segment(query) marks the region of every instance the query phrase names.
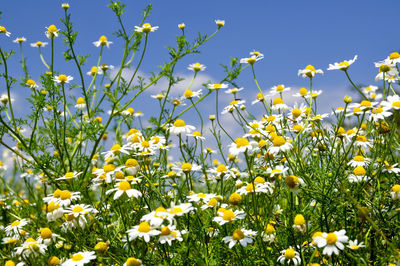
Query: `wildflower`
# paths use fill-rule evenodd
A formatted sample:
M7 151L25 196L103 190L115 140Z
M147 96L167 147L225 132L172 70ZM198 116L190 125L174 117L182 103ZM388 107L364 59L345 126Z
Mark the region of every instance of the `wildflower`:
M392 188L390 193L392 198L392 199L396 200L400 199L400 186L399 184L395 184Z
M379 69L379 73L376 75L375 80L375 81L379 80L383 80L384 77L393 76L398 76L399 74L397 70L394 65L390 64L390 62L382 61L384 62L381 62L375 63L375 67L376 67Z
M205 136L204 138L201 133L199 131L195 131L191 134L187 134L187 136L190 136L196 139L197 140L205 140Z
M168 243L171 247L172 243L172 241L176 240L181 242L182 240L183 242L182 234L185 234L186 232L185 230L181 231L177 230L174 226L163 226L165 227L161 227L160 232L159 242L162 244Z
M80 192L72 192L68 190L61 190L57 189L53 194L49 196L44 198L44 202L48 203L48 207L50 210L50 205L53 200L54 202L52 209L58 209L57 205L60 205L61 207L65 207L70 205L72 201L79 199L80 199Z
M292 148L292 144L287 141L283 136L277 136L272 139L273 146L269 147L268 152L272 154L277 154L280 152L284 152L289 150Z
M143 27L135 26L135 31L138 32L143 32L147 34L150 32L153 32L159 28L158 26L151 26L151 24L149 23L145 23L141 26Z
M309 93L306 88L303 87L298 90L300 91L292 96L296 97L304 97Z
M200 89L201 90L194 91L190 90L186 90L181 98L181 100L185 99L189 99L196 98L194 97L200 98L202 90Z
M106 36L102 35L103 36L100 36L98 41L93 42L93 43L96 47L103 46L107 46L108 49L111 43L112 44L113 42L108 41Z
M274 222L269 222L271 223L268 223L266 228L264 232L263 233L263 240L266 242L270 242L270 243L274 241L276 236L276 231L273 225Z
M393 173L397 174L400 173L400 168L396 167L399 164L397 163L392 165L385 160L384 162L385 166L383 170L383 172Z
M243 100L234 100L232 101L231 101L229 105L225 107L221 113L221 114L232 113L235 109L236 108L237 108L244 103L246 102Z
M58 76L56 76L52 79L57 83L62 83L60 84L69 83L69 81L73 80L73 77L71 76L67 76L63 74L62 74Z
M57 180L65 180L69 181L75 179L81 174L82 174L82 172L78 172L74 171L75 172L68 172L63 176L56 179Z
M52 232L50 228L43 228L41 229L40 230L40 235L38 239L39 242L43 242L46 246L48 246L52 243L51 242L56 240L56 239L59 235Z
M70 6L69 5L68 3L62 3L61 7L65 10L68 10Z
M278 97L277 97L273 100L271 109L275 111L283 112L287 110L288 108L288 107L284 102L282 98Z
M352 60L346 60L342 62L339 63L329 64L329 68L326 70L339 70L346 71L349 67L352 64L356 61L358 56L356 54Z
M159 235L161 232L157 230L151 228L151 225L147 222L141 222L140 224L135 226L131 229L127 231L130 241L139 237L144 239L145 242L149 242L150 241L150 237L153 236Z
M254 56L252 56L249 58L242 58L240 61L240 63L247 63L251 65L253 65L255 62L260 60L264 58L263 57L252 55Z
M25 85L33 90L34 89L39 87L34 80L28 79L25 84Z
M92 214L97 213L97 210L88 205L82 204L75 204L77 205L72 205L67 209L63 211L67 214L68 214L68 217L72 219L73 218L78 218L79 225L83 228L86 224L87 220L86 221L85 215L92 213Z
M353 174L349 175L349 181L353 183L354 182L368 181L368 177L366 175L366 171L362 166L358 166L353 170Z
M298 75L302 74L303 79L304 78L307 77L312 78L316 75L314 74L323 74L323 71L320 69L315 69L315 67L311 65L308 65L304 68L306 69L301 69L298 71Z
M95 77L94 76L103 74L102 70L99 68L95 66L94 65L88 73L87 71L87 75L91 76Z
M229 89L224 92L228 94L234 94L235 96L238 92L243 90L245 88L231 88L233 89Z
M365 246L363 242L358 243L358 242L357 238L356 240L352 241L354 240L350 240L347 247L353 250L357 250L361 247L365 247Z
M231 144L229 149L229 153L236 156L237 155L240 153L247 152L251 152L252 148L252 146L249 141L245 138L237 138L234 143Z
M216 197L216 194L212 194L196 193L198 194L194 194L187 196L189 202L197 202L195 203L202 201L203 203L207 203L210 199Z
M39 48L44 47L49 43L45 42L37 41L36 43L32 43L30 44L32 48L33 47L37 47Z
M293 228L297 231L301 233L305 233L306 229L306 222L304 216L301 214L297 214L294 218L294 223Z
M3 33L8 37L10 37L11 33L7 31L5 27L4 26L0 26L0 34Z
M186 125L185 121L181 119L177 119L174 123L168 130L169 130L171 134L175 134L176 135L184 133L184 134L188 134L192 132L195 128L195 127L190 125Z
M230 249L234 247L235 244L239 243L244 247L253 242L254 238L257 234L257 232L252 230L248 230L243 228L241 229L237 229L233 232L232 236L228 236L223 238L222 240L226 243L229 243L229 245L228 245Z
M76 102L75 108L76 108L82 111L83 110L86 108L86 104L84 99L83 97L79 97Z
M40 243L36 240L32 238L27 238L23 244L19 247L16 248L16 254L25 258L29 257L31 255L35 256L39 253L43 255L47 249L46 245Z
M343 242L344 243L348 242L348 237L345 235L347 231L343 230L339 230L341 231L336 231L329 233L323 233L323 237L325 241L324 243L323 240L319 246L320 247L324 247L323 252L324 256L325 255L331 256L333 252L334 253L339 256L339 250L343 250L344 248Z
M129 150L130 148L126 146L127 145L122 146L119 144L114 144L109 151L101 153L105 156L105 160L107 160L110 158L114 158L118 157L121 153L128 154L129 154Z
M45 29L47 29L47 31L45 33L47 38L50 39L54 39L52 38L58 37L58 32L60 31L55 25L51 25Z
M287 261L288 265L291 261L294 265L299 265L301 264L301 260L300 255L294 248L290 247L286 249L281 251L281 255L282 254L278 259L278 262L282 264L285 264Z
M20 231L21 231L24 226L28 224L28 220L24 219L20 219L22 220L16 220L14 221L4 229L6 233L6 235L10 236L11 235L18 235Z
M195 72L204 71L206 68L207 67L203 65L197 62L196 63L190 64L188 68L186 69L194 71Z
M231 210L220 209L219 211L218 209L218 216L213 218L213 221L219 224L220 225L240 219L244 219L245 215L244 211L236 210L234 212Z
M137 198L142 196L142 193L139 191L135 189L131 188L131 184L127 181L126 180L122 180L122 181L116 184L114 189L111 189L106 192L106 194L109 194L113 192L117 192L114 195L113 199L115 200L117 199L125 193L128 197L133 198L131 197Z
M382 101L381 104L381 105L389 110L391 109L398 110L400 109L400 96L396 95L392 95L388 96L386 101Z
M280 84L275 86L270 89L270 95L273 95L281 93L288 91L292 90L291 89L290 87L286 87L282 84Z
M82 252L74 253L71 258L62 263L61 266L82 266L91 262L91 261L96 259L96 256L94 251L84 251Z
M380 120L384 120L386 117L390 117L392 114L393 113L389 112L387 107L383 108L382 106L379 106L372 109L370 114L368 118L368 120L376 121Z
M349 161L348 165L355 167L359 166L364 167L368 165L371 161L371 159L367 158L364 157L360 155L356 155L351 161Z
M221 84L218 83L214 84L208 84L207 86L209 90L218 90L222 88L224 89L229 87L228 86L228 85L223 83Z
M215 20L215 22L218 27L219 28L223 27L225 24L225 20Z
M26 38L24 37L19 37L14 40L12 41L15 43L17 43L21 44L21 43L26 41Z
M257 99L253 101L252 104L253 105L259 102L263 102L265 98L265 95L262 93L257 93L256 98Z
M184 30L186 26L184 23L180 23L182 24L178 24L178 28L182 30Z

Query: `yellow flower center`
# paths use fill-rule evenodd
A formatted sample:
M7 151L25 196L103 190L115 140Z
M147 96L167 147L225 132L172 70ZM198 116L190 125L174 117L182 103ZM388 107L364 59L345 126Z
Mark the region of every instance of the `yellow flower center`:
M162 227L160 231L161 231L161 235L170 235L171 234L171 230L167 227L169 226L166 226Z
M62 74L58 76L58 80L63 83L67 82L68 80L67 76L63 74Z
M295 256L295 250L291 248L289 248L285 250L284 257L287 259L293 259Z
M74 173L72 172L67 172L64 177L67 179L73 178L74 177Z
M95 66L93 66L90 71L90 74L94 76L94 75L98 73L98 68Z
M297 118L298 117L301 115L301 110L297 108L296 108L292 110L292 113L293 117Z
M60 208L59 204L55 203L57 202L51 201L48 205L47 209L49 213L50 212L54 212L53 211L58 209Z
M216 170L217 170L218 173L226 172L227 170L226 166L222 164L221 164L219 165L218 165Z
M328 245L332 245L336 243L338 239L336 234L334 233L328 233L326 239Z
M61 191L60 195L60 199L63 200L70 199L72 195L70 191L68 190L64 190L62 191Z
M79 104L84 104L85 102L84 98L83 97L79 97L76 102L76 104L81 105Z
M170 177L174 177L178 174L174 171L170 171L169 173L168 171L168 177L172 178Z
M172 214L176 214L184 212L183 211L181 208L177 207L173 208L170 210L171 215Z
M52 231L48 228L43 228L40 233L42 239L48 239L52 237Z
M276 136L273 140L273 145L277 147L279 147L285 144L286 142L285 138L281 136Z
M120 182L118 189L123 191L127 191L127 190L131 189L131 186L129 182L125 180L124 180Z
M120 171L119 171L115 173L115 179L124 179L125 177L124 173Z
M203 135L198 131L196 131L192 133L194 137L195 136L200 137Z
M275 230L272 224L268 224L265 231L266 234L271 234L275 232Z
M126 262L126 266L140 266L141 264L139 260L133 257L129 257L131 258L128 258Z
M358 155L354 157L354 161L361 162L363 162L365 160L363 156Z
M76 206L71 210L75 213L79 213L83 211L83 208L80 206Z
M400 193L400 185L396 184L392 187L392 192L399 193Z
M237 149L238 148L245 147L249 145L249 141L247 139L243 138L237 138L235 141Z
M84 259L84 256L80 254L76 254L72 256L72 260L75 261L80 261Z
M400 108L400 101L396 101L392 103L392 107L399 108Z
M308 93L307 89L303 87L303 89L302 87L299 91L299 94L303 96L307 94Z
M5 27L4 26L0 26L0 33L7 33L7 31Z
M261 101L264 97L262 93L258 93L256 97L258 101L259 99Z
M215 207L217 203L217 200L215 198L211 198L208 203L209 206Z
M359 135L358 135L356 139L356 141L363 142L367 142L367 140L365 136Z
M377 107L373 109L372 108L372 113L375 114L382 113L383 112L383 108L381 107Z
M293 126L293 131L298 132L302 130L303 128L303 126L299 124Z
M363 112L362 111L360 107L356 107L353 109L353 113L355 114Z
M40 41L37 41L36 44L36 46L40 47L44 44Z
M282 100L280 97L278 97L273 100L273 105L284 104L283 98Z
M189 90L186 90L184 93L185 98L192 98L193 96L193 91Z
M244 239L244 237L245 237L243 232L239 229L236 229L233 233L232 238L237 241Z
M308 65L304 68L307 70L311 71L312 72L316 72L316 71L315 67L311 65Z
M37 85L36 84L36 82L30 79L28 81L27 79L26 85L30 87Z
M364 176L366 174L366 170L361 166L357 166L353 171L354 175L360 176Z
M265 183L265 179L263 178L264 177L258 176L254 179L254 183L258 183L263 184Z
M222 219L223 217L223 220L227 221L231 221L236 217L233 211L229 210L226 210L223 214Z
M276 91L281 92L284 90L284 86L282 85L277 85L276 87Z
M249 183L246 187L246 191L251 193L254 192L255 188L255 186L251 183Z
M105 165L103 169L105 173L111 172L115 170L115 166L112 164L109 164Z
M184 121L185 120L179 119L174 122L174 127L184 127L186 125Z
M229 200L230 204L235 205L236 205L241 202L242 198L241 195L235 192L236 193L232 193L229 198Z
M379 72L386 72L390 71L391 67L388 65L384 65L384 64L379 67Z
M54 198L59 198L61 196L61 192L63 192L59 189L56 189L53 195Z
M148 233L150 230L150 226L148 222L141 222L139 225L138 230L139 232L144 233Z
M344 61L338 64L338 65L343 68L348 68L350 64L349 63L348 61Z
M360 104L360 106L365 107L371 107L371 102L366 100L363 100Z
M101 37L100 35L99 41L101 44L102 45L106 45L107 43L107 37L103 35Z
M193 65L193 70L196 71L200 71L201 69L201 64L197 62Z
M19 225L20 223L21 222L17 220L11 223L12 228L13 227L15 227Z
M184 163L181 165L181 169L185 172L188 172L192 170L192 165L189 163Z
M127 160L125 164L125 165L127 168L130 167L135 167L139 165L136 159L131 158Z
M294 224L297 225L304 225L306 223L305 220L304 216L301 214L297 214L294 219Z
M57 28L55 25L50 25L48 28L48 32L52 34L55 34L53 33L57 32L58 29Z
M144 23L142 27L142 31L146 33L149 33L150 32L152 28L150 23Z

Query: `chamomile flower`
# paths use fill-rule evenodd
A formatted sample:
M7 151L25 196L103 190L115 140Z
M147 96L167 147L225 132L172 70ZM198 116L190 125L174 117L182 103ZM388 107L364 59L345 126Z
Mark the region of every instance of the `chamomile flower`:
M144 221L137 225L132 228L133 229L127 230L127 235L128 233L129 240L133 240L137 238L143 238L145 242L149 242L150 241L150 237L155 236L160 234L161 232L155 229L153 229L149 223Z
M229 147L229 153L236 156L240 153L249 152L249 153L252 151L253 147L249 141L245 138L237 138L234 143L231 143Z
M264 58L263 57L259 57L254 55L248 58L244 58L240 59L240 63L248 64L253 65L255 62L260 60Z
M182 134L190 134L194 129L195 131L195 127L190 125L186 125L185 121L181 119L177 119L172 126L171 126L167 129L171 132L170 133L175 135Z
M293 226L293 227L297 232L304 233L306 232L306 221L303 215L302 214L298 214L294 217Z
M236 95L238 92L243 90L245 88L234 88L226 90L225 89L225 93L230 94Z
M348 166L349 165L354 168L358 166L364 167L368 166L368 165L371 161L371 159L367 158L364 157L360 155L356 155L353 159L348 162Z
M95 251L84 251L82 252L74 253L71 257L71 258L62 263L61 266L82 266L91 262L91 261L96 259Z
M0 34L3 33L8 37L10 37L11 33L7 31L5 27L4 26L0 26Z
M329 233L323 233L323 238L324 238L326 242L323 246L324 247L323 251L323 255L326 255L331 256L333 252L334 254L339 255L339 250L343 250L344 248L344 243L348 242L348 237L345 235L347 231L343 230L339 230L341 231L336 231Z
M263 239L263 241L271 243L272 241L273 243L276 237L276 231L273 225L274 223L275 222L271 222L269 223L268 223L265 230L262 235Z
M274 111L284 112L290 108L284 103L284 102L282 98L278 97L277 97L273 100L271 109Z
M80 192L72 192L68 190L61 190L57 189L54 193L43 199L44 201L45 202L50 204L53 200L56 204L58 204L62 207L64 207L69 206L72 202L72 201L80 199ZM56 208L56 206L53 207Z
M382 62L375 63L375 67L376 67L379 69L379 73L376 75L375 80L375 81L382 80L385 78L383 77L392 76L398 76L399 74L397 68L389 62L384 61Z
M363 166L358 166L353 170L353 174L349 175L348 180L352 183L356 182L355 183L359 182L366 181L368 180L368 176L366 175L366 171Z
M37 256L40 252L40 254L44 255L47 249L47 246L38 242L38 241L32 238L29 238L25 240L25 241L21 246L16 248L16 255L21 256L24 258L28 258L30 255Z
M371 141L367 139L364 135L359 135L361 134L357 135L355 140L354 145L359 147L366 148L371 148L373 145Z
M28 79L25 84L25 85L33 90L39 87L34 80L30 79Z
M151 24L149 23L145 23L141 26L143 27L135 26L135 31L138 32L143 32L147 34L150 32L153 32L159 28L158 26L151 26Z
M131 149L127 146L126 145L122 146L119 144L114 144L109 151L101 153L104 155L106 161L110 158L114 158L118 157L121 153L125 154L129 154L129 150Z
M64 211L61 207L59 202L55 200L52 200L48 202L47 207L47 220L50 222L54 221L62 217L63 217Z
M289 91L292 89L290 87L286 87L282 84L280 84L275 86L274 86L270 89L269 93L270 95L274 95Z
M201 89L196 91L194 91L187 89L184 93L181 98L181 100L187 99L191 99L196 98L194 97L200 98L202 90Z
M191 203L183 203L176 205L172 203L171 207L167 210L169 214L173 217L178 216L183 216L183 215L194 211L195 209L192 205Z
M108 49L111 43L112 45L112 42L108 41L107 37L103 35L101 36L100 36L98 41L93 42L93 43L96 47L105 46L106 46Z
M131 184L127 181L125 180L123 180L116 184L114 189L111 189L106 192L106 194L110 194L114 192L115 192L113 199L115 200L122 196L124 194L125 194L130 198L137 198L142 196L142 193L139 191L135 189L131 188Z
M194 71L195 72L204 71L206 68L207 67L203 65L197 62L196 63L190 64L188 68L186 69Z
M264 180L262 181L264 182L257 182L257 177L254 181L254 184L250 182L238 189L236 192L237 193L241 195L246 195L252 193L262 193L271 194L273 193L274 185L271 183Z
M397 200L399 200L400 198L400 185L398 184L397 184L393 185L393 186L390 193L392 198L392 199Z
M359 244L357 238L356 240L352 241L354 240L349 240L349 242L347 246L347 247L353 250L357 250L362 247L365 247L364 242L360 242Z
M85 99L83 97L79 97L76 102L75 108L76 108L82 111L83 110L87 107L86 106Z
M329 68L326 70L339 70L346 71L350 66L352 64L356 61L358 56L356 54L352 60L346 60L339 63L329 64Z
M393 165L389 163L385 160L384 163L385 166L384 167L383 172L386 172L392 174L392 173L397 174L399 174L400 172L400 168L396 167L399 164L397 163L393 164Z
M303 78L310 77L308 78L312 78L316 75L314 74L323 74L324 72L320 69L315 69L315 67L311 65L308 65L304 68L306 69L300 69L298 72L298 76L302 75Z
M53 78L53 82L54 80L55 82L60 84L61 82L61 84L68 83L72 80L73 80L73 77L71 76L67 76L63 74L58 75L60 76L56 76Z
M194 194L187 196L188 201L191 202L195 202L197 203L201 201L201 202L206 203L212 198L215 198L216 196L216 194L210 194L200 193L196 193L198 194Z
M30 45L31 47L35 47L39 48L44 47L49 44L47 43L49 42L36 41L38 42L32 43Z
M83 173L81 172L73 171L75 172L69 172L65 173L62 177L57 178L56 180L64 180L69 181L75 179L81 174Z
M201 132L197 131L192 132L194 133L188 134L186 135L189 136L190 136L197 140L205 140L205 137L202 136Z
M266 96L266 95L260 92L261 93L257 93L256 98L256 100L252 101L252 105L253 105L259 102L263 102L265 100Z
M24 37L19 37L14 40L12 41L15 43L17 43L21 44L21 43L26 41L26 38Z
M28 220L26 219L19 219L21 220L16 220L14 221L10 224L4 229L6 233L6 235L10 236L11 235L18 235L20 231L21 231L24 226L28 224Z
M248 230L243 228L241 229L237 229L233 232L232 236L227 236L222 239L225 243L229 243L229 248L231 249L238 243L244 247L246 247L248 243L249 244L253 243L254 239L254 238L257 234L257 232L252 230Z
M130 117L132 117L133 116L135 111L134 110L134 109L130 107L131 108L128 108L120 113L122 114L122 115L127 118Z
M296 97L303 97L303 98L309 93L307 89L303 87L298 90L300 91L292 96Z
M290 247L286 249L281 251L281 255L282 254L278 259L277 261L282 264L288 264L291 262L295 265L300 265L301 263L301 259L300 255L294 248Z
M268 148L268 152L272 154L277 154L280 152L284 152L289 150L292 148L292 144L288 142L289 141L282 136L277 136L273 138L272 143L273 145Z
M68 215L68 219L78 219L78 222L82 229L86 225L87 221L85 217L85 215L90 214L90 213L93 214L97 213L97 210L88 205L82 204L75 204L77 205L72 205L63 212Z
M225 24L225 20L215 20L216 25L220 28L224 26Z
M59 31L55 25L51 25L48 27L46 27L47 31L46 30L45 34L48 39L52 39L56 37L58 37L60 29Z
M290 175L285 178L285 182L289 189L295 193L296 193L299 191L300 187L305 186L305 183L302 178L300 178L294 175Z
M214 84L208 84L207 87L209 90L215 90L224 89L228 88L228 85L223 83L222 84L216 83L212 83Z
M273 168L269 167L268 167L265 173L270 175L270 177L279 176L285 176L287 171L290 168L283 166L285 165L278 165Z
M233 211L228 209L228 210L222 208L217 212L218 216L213 218L213 221L219 224L220 225L241 219L244 219L245 216L245 212L243 211L237 210Z
M381 104L384 107L389 110L393 109L394 110L400 110L400 96L396 95L392 95L388 96L386 101L382 101Z
M231 101L229 105L225 107L221 113L221 114L232 113L235 109L241 107L239 106L245 103L245 101L243 100L234 100L232 101Z
M129 257L123 265L124 266L138 266L142 265L142 261L133 257Z
M102 69L96 66L92 66L92 69L91 67L90 71L87 72L87 75L91 76L95 77L94 76L103 74L103 71L101 70Z
M160 230L161 234L160 232L159 242L162 244L168 243L168 245L172 246L172 241L179 241L179 242L183 241L182 234L185 234L186 232L185 230L181 231L177 230L174 226L162 226Z

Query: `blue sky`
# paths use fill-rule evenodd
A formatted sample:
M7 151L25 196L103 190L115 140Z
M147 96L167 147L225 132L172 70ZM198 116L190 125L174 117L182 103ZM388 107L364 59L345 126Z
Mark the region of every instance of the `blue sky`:
M389 53L400 49L400 35L395 32L398 21L398 13L400 2L395 0L375 1L371 0L335 1L312 0L308 1L220 1L157 0L153 2L153 12L148 20L151 24L160 26L159 30L151 34L148 51L141 69L142 73L148 73L167 60L168 56L165 45L174 45L175 35L181 34L176 25L183 22L187 25L186 32L189 38L196 36L198 32L211 34L216 28L214 19L226 19L226 26L201 49L201 54L188 56L177 67L177 72L188 76L192 74L186 69L189 64L197 61L208 66L203 75L204 83L208 78L213 82L219 81L224 75L220 63L228 63L230 57L247 57L250 51L259 50L266 57L255 65L260 85L265 90L280 83L295 88L309 85L307 80L297 76L297 70L311 64L324 70L325 74L315 79L315 89L322 89L321 102L328 109L334 95L340 104L345 89L350 85L342 71L326 71L328 64L352 58L357 54L359 58L349 71L355 83L375 84L374 79L376 72L373 62L384 59ZM38 1L15 0L3 2L0 8L3 13L0 25L4 25L12 34L11 38L0 37L0 47L7 49L18 49L18 45L11 41L17 37L25 36L28 40L23 47L32 76L35 80L46 69L41 65L36 49L30 47L29 43L39 40L46 41L45 27L51 24L61 27L59 19L64 13L60 6L64 1L69 3L75 29L79 32L77 44L77 54L93 54L84 70L88 71L92 65L96 64L99 50L91 44L104 34L114 43L109 50L105 51L102 62L118 66L122 54L121 43L112 33L117 27L117 20L107 7L108 1L92 0L79 1L75 0L67 1L44 0ZM122 1L128 5L123 20L128 29L133 30L140 20L141 10L151 1ZM248 104L252 101L257 89L252 80L250 71L245 71L238 83L246 89L246 99ZM60 56L56 61L56 70L78 78L72 62L65 63ZM18 66L19 52L10 70L17 76L22 73ZM63 52L62 41L60 37L56 41L56 52ZM14 93L22 96L26 95L26 88L15 88ZM48 58L50 50L49 46L42 50ZM148 94L143 97L145 103L152 101Z

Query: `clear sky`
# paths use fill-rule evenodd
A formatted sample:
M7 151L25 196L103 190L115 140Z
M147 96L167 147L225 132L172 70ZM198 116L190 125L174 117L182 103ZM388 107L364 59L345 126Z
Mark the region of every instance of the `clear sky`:
M224 75L220 63L228 63L230 57L248 57L250 51L257 50L263 53L266 57L255 65L260 84L265 91L276 84L283 84L297 89L303 86L308 86L308 80L297 77L297 70L311 64L324 70L325 74L315 80L315 87L324 91L320 98L323 103L331 103L334 96L341 102L344 90L350 85L342 71L326 71L329 63L352 59L356 54L360 57L348 71L356 83L375 84L374 78L377 71L372 63L386 58L389 53L400 49L400 35L395 32L399 22L398 14L400 0L344 0L328 1L318 0L296 1L254 1L224 0L212 1L166 0L154 0L153 11L148 20L152 25L157 25L161 28L150 35L149 46L141 72L148 73L167 60L168 56L165 45L174 45L175 35L181 34L176 25L183 22L187 25L186 32L189 38L196 36L198 32L211 34L215 29L214 19L224 19L227 25L201 49L201 54L188 56L177 67L177 72L189 77L191 73L186 69L189 63L199 62L208 66L200 81L218 82ZM108 1L96 0L72 0L68 1L42 0L38 1L24 0L3 1L0 9L3 13L0 25L4 25L12 34L11 38L0 37L0 44L2 48L18 50L18 45L12 42L14 38L25 36L28 40L24 47L24 52L28 59L28 66L34 80L46 69L41 65L36 49L30 47L29 43L39 40L47 41L44 33L48 25L53 24L62 29L59 18L65 13L61 8L61 3L66 2L70 4L74 28L79 32L77 44L77 54L93 54L84 70L89 71L90 67L96 64L99 50L91 44L104 34L114 43L110 49L105 51L102 62L118 66L122 54L121 43L112 33L117 27L117 20L107 7ZM150 1L126 1L127 9L123 17L124 23L130 31L140 22L141 11ZM250 71L246 71L238 83L246 89L246 99L249 106L257 92ZM56 61L56 70L78 78L72 62L65 63L60 56ZM12 73L22 74L17 64L19 57L14 57L15 64L11 69ZM56 53L63 51L61 37L56 42ZM15 88L14 94L23 95L27 88ZM48 58L50 50L48 45L42 50ZM150 102L154 100L147 95L143 99Z

